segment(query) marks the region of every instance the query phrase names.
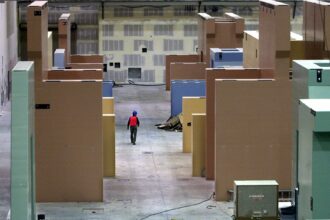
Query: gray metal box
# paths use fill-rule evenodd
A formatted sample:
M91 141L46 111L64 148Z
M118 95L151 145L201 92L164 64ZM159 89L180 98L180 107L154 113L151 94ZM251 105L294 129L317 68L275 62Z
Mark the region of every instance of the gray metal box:
M255 181L234 181L234 205L235 203L234 212L234 219L278 219L278 184L276 181L268 180L267 181L263 180L259 181L257 180Z

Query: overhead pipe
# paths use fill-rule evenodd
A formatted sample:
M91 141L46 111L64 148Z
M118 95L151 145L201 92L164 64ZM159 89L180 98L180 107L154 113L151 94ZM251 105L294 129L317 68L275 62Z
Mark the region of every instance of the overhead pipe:
M210 5L234 6L245 4L243 5L255 5L259 3L259 0L239 0L235 1L219 0L206 0L202 1L198 0L166 0L162 1L158 0L157 1L137 0L132 1L122 0L96 0L92 2L95 3L102 3L102 2L107 5L120 6L124 5L135 6L141 5L139 6L161 5L169 5L173 6L178 5L196 5L194 6ZM51 4L61 3L76 4L86 3L91 4L90 0L49 0L48 2ZM33 2L34 1L28 0L18 0L18 4L25 4ZM280 2L287 3L291 3L295 4L296 0L283 0Z

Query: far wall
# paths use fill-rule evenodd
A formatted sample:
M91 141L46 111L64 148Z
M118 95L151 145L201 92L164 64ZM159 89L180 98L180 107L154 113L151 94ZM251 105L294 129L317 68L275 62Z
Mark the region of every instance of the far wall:
M104 20L100 20L99 25L99 52L105 55L105 61L108 66L108 72L106 78L120 82L124 82L130 79L135 81L164 83L165 61L165 56L169 54L196 54L197 44L197 17L196 13L184 14L174 10L165 10L150 8L134 9L134 16L128 16L132 13L130 8L123 8L120 12L128 17L118 17L118 13L116 9L112 10L107 10Z

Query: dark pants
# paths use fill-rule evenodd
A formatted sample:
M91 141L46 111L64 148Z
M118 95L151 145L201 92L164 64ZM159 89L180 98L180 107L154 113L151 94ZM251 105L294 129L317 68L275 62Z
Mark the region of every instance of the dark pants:
M131 141L131 143L135 144L136 143L137 131L137 126L130 126L130 130L131 136L130 135Z

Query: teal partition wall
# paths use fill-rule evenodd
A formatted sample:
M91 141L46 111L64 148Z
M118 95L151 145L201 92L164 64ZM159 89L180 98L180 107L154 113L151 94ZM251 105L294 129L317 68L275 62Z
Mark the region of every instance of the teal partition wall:
M293 98L292 109L293 109L292 120L293 124L292 125L293 150L292 155L293 155L292 164L293 169L292 172L292 180L293 188L296 188L297 184L297 179L298 171L297 167L298 157L297 147L298 121L298 113L299 99L310 99L330 98L330 60L294 60L292 66L293 70L292 77Z
M330 211L329 207L330 201L330 99L302 99L299 105L298 130L299 130L298 141L298 153L299 157L298 166L299 167L298 180L299 189L298 194L298 220L311 219L329 219L330 215Z
M34 159L34 108L34 66L33 62L18 62L12 71L12 90L11 123L11 220L35 220L35 182Z

